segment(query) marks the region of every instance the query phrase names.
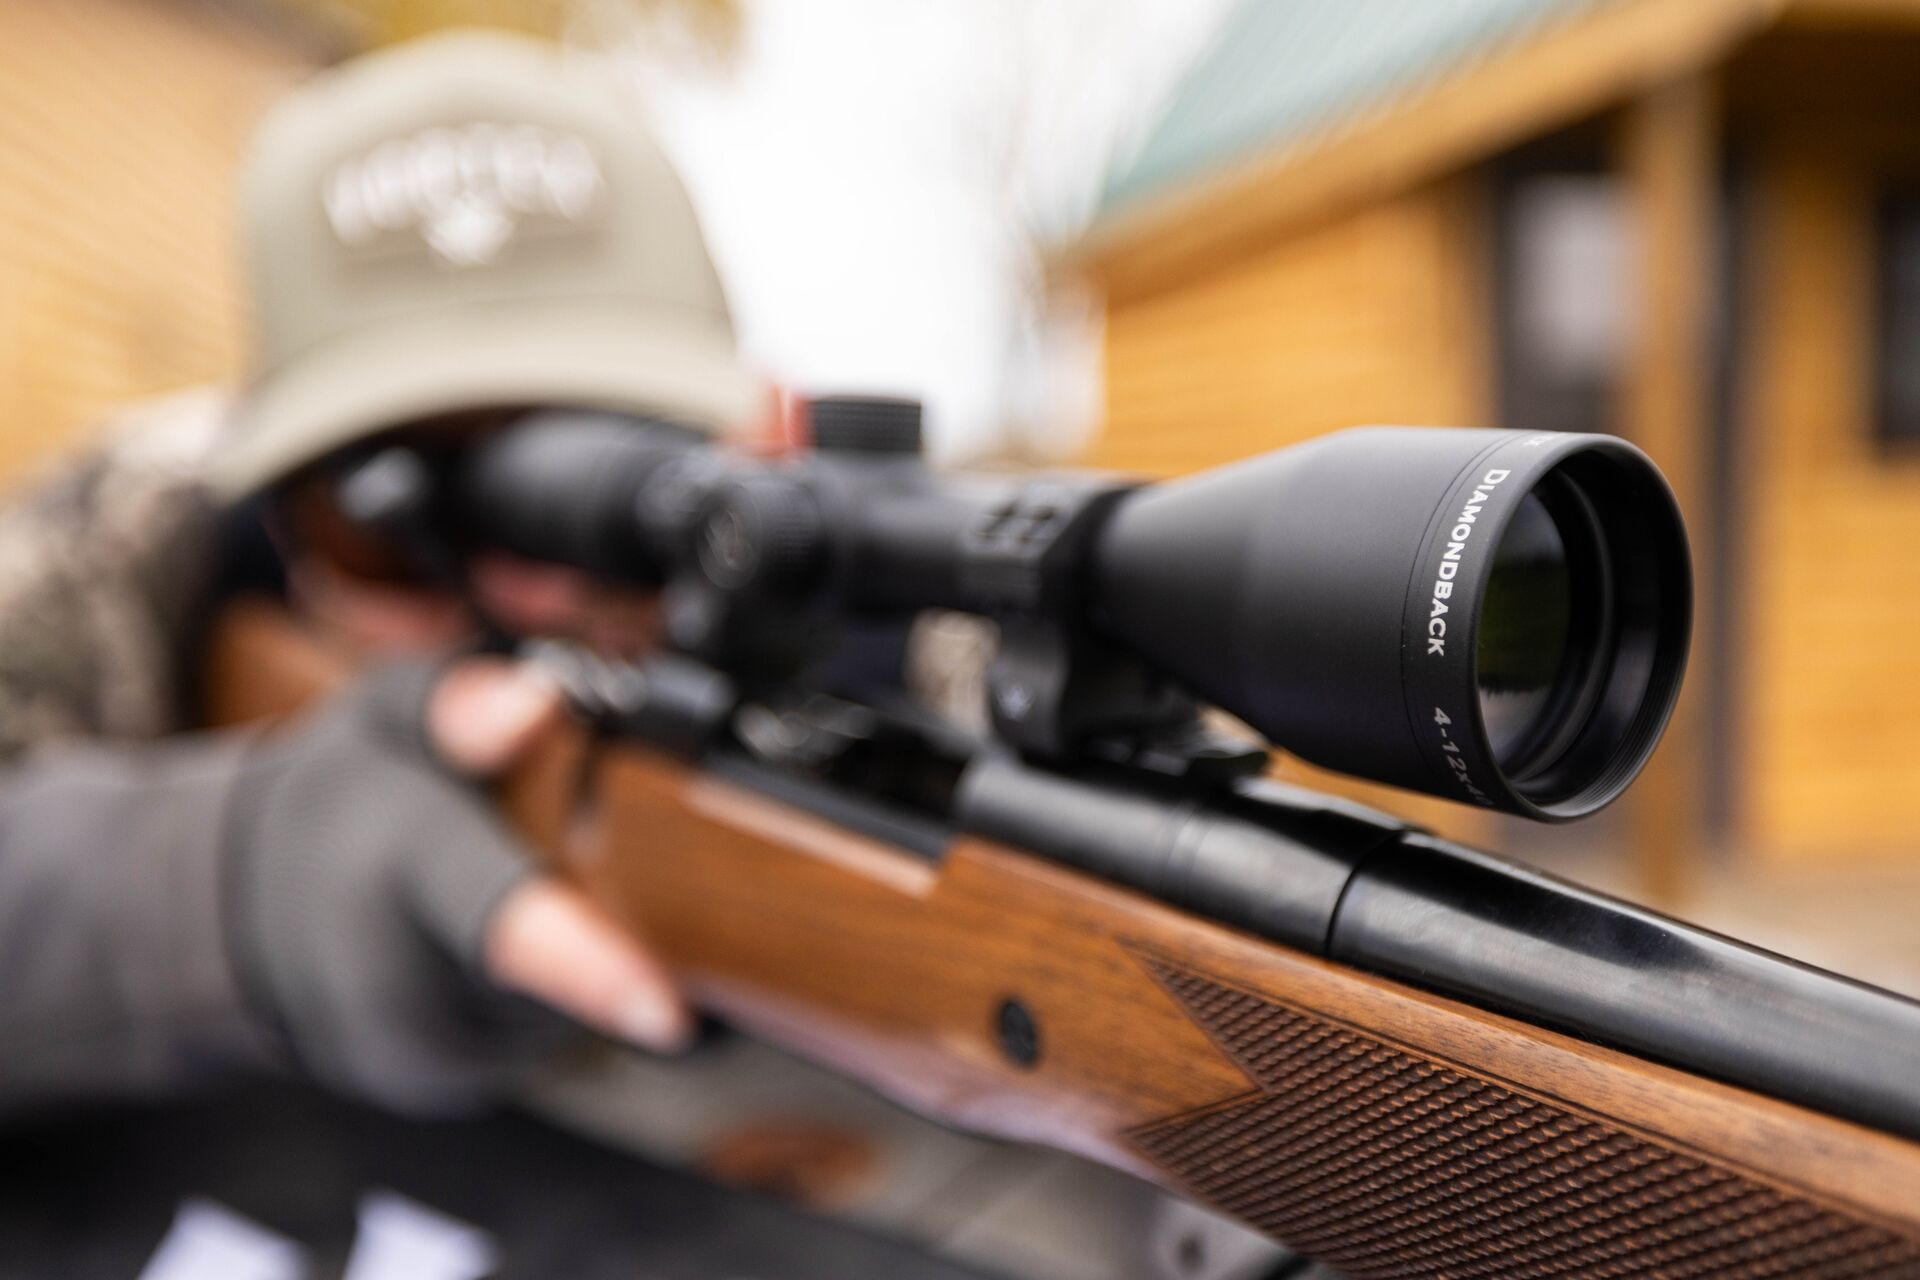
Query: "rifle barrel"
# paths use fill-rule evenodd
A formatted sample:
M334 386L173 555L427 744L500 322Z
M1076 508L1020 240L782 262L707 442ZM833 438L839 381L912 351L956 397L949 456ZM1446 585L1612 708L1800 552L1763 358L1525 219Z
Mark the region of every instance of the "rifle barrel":
M1920 1003L1808 966L1461 845L1343 801L1264 781L1245 782L1213 799L1145 791L1139 778L1123 788L1060 775L997 754L972 764L960 789L961 824L969 832L1074 866L1251 933L1517 1017L1908 1137L1920 1136Z

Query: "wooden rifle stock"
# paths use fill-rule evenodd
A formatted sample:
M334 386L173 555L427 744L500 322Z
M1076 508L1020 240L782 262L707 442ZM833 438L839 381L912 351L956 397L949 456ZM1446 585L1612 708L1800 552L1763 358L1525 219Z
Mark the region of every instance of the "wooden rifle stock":
M1529 1025L1257 939L1008 848L960 838L937 865L634 745L590 748L575 734L529 764L502 797L529 841L634 928L666 960L698 1003L748 1030L860 1078L938 1119L1068 1149L1140 1174L1221 1208L1354 1277L1694 1277L1811 1280L1920 1276L1920 1144ZM216 724L281 715L344 678L347 669L274 608L234 606L214 634L206 689ZM575 803L589 799L596 835L570 859L559 852Z

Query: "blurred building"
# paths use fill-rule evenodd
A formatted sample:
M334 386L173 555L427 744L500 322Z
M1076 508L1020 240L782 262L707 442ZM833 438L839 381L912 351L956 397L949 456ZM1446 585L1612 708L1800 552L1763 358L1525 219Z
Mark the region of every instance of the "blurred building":
M1621 432L1647 447L1674 480L1688 509L1704 596L1687 714L1639 790L1633 824L1656 888L1674 858L1713 842L1769 857L1804 860L1920 850L1920 284L1920 5L1906 0L1354 0L1318 5L1247 0L1192 70L1136 159L1111 183L1094 229L1066 266L1105 290L1107 426L1095 456L1110 465L1169 473L1215 463L1358 422L1455 423Z
M140 0L40 0L6 5L0 16L0 477L126 399L232 377L242 361L243 318L236 305L238 264L234 241L233 172L258 111L313 62L313 50L300 41L210 4Z

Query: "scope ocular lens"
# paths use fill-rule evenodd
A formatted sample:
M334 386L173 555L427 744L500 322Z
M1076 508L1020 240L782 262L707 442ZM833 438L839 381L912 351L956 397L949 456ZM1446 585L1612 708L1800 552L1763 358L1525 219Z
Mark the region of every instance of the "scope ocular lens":
M1573 589L1567 546L1552 515L1536 493L1530 493L1521 501L1497 549L1480 614L1476 659L1477 687L1482 720L1499 766L1510 773L1530 742L1538 738L1566 673L1573 616Z
M1679 525L1665 523L1649 479L1620 457L1589 451L1565 459L1545 474L1516 506L1495 551L1483 590L1473 673L1482 724L1493 763L1511 790L1553 815L1587 809L1593 797L1614 793L1645 758L1672 703L1684 657L1687 612L1683 546L1660 545Z

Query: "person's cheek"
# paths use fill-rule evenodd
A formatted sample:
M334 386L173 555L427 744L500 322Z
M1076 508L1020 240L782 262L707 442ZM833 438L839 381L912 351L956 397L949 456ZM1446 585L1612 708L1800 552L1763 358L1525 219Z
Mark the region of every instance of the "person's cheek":
M588 604L581 639L588 648L604 656L616 658L636 658L660 646L664 638L663 621L658 596L652 593L608 590L595 593Z
M587 615L591 589L588 578L577 570L498 553L487 553L475 556L468 566L469 583L479 605L490 619L511 633L577 636Z
M451 593L373 583L346 575L316 559L290 565L289 576L296 605L319 629L349 651L370 658L395 658L440 652L465 640L473 631L472 617L461 601Z

